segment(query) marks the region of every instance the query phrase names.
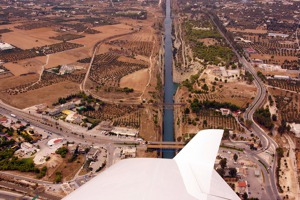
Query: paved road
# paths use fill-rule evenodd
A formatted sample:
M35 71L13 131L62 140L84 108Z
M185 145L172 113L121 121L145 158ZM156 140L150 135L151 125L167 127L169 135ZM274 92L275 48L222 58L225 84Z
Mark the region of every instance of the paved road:
M28 197L21 197L24 196L18 193L10 192L2 190L0 190L0 200L18 200L16 199L23 200L30 200L33 198L31 197L32 198Z
M38 117L24 112L24 111L18 109L10 106L4 103L0 100L0 112L4 114L10 115L12 113L16 115L18 119L26 121L32 125L53 133L65 138L70 141L74 141L80 143L106 144L113 143L127 143L134 144L132 143L139 144L133 139L124 139L116 137L117 136L111 137L103 136L99 134L99 136L93 135L92 137L83 133L77 133L77 135L72 133L72 130L62 124L56 125L57 122L53 120L53 121L47 120L49 121L45 121ZM45 123L50 124L50 126L45 124ZM58 128L55 127L57 126Z
M219 31L225 39L231 48L238 58L240 63L244 66L245 70L252 74L254 79L254 83L257 88L257 94L253 102L249 105L248 109L244 112L244 119L253 121L251 128L255 134L259 136L262 142L264 150L270 149L272 144L276 149L278 147L277 143L265 133L253 119L253 115L256 110L264 103L267 93L266 87L262 81L257 75L256 71L248 61L243 57L241 57L226 36L220 29L213 19L211 15L209 16ZM266 190L268 194L267 199L281 199L277 189L275 177L276 177L275 173L277 156L276 157L276 152L272 152L275 154L273 165L269 170L268 177L264 180L266 180ZM259 160L267 166L268 166L267 162L256 154L252 153L251 155Z
M22 191L20 192L25 193L31 196L35 196L36 195L35 191L33 191L29 188L17 185L12 183L1 181L0 182L0 186L14 189L18 191ZM60 197L58 197L44 192L40 192L38 195L41 197L46 198L44 199L59 200L62 198Z

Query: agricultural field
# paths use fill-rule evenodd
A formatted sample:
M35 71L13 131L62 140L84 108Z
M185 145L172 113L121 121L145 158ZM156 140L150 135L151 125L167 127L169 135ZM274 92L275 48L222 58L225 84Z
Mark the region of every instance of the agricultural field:
M268 79L267 82L267 84L273 87L276 87L281 88L285 90L289 90L291 91L298 92L299 94L300 90L300 81L290 80L280 80L272 79Z
M200 112L194 120L193 122L193 119L189 120L188 118L188 123L192 123L195 121L199 120L198 126L202 127L204 129L210 128L215 129L221 128L222 129L226 129L238 131L238 132L242 132L243 130L236 121L236 120L234 117L230 116L222 116L220 112L218 112L211 110L204 110ZM197 118L198 116L198 120Z
M4 28L5 29L0 29L0 34L12 32L10 29Z
M67 34L61 34L63 35L59 35L55 37L50 37L50 39L52 39L64 41L68 41L78 39L84 37L83 35Z
M147 68L147 63L141 62L143 61L136 60L136 62L126 62L120 61L118 60L119 56L115 54L109 53L105 54L103 54L97 55L94 59L93 65L91 69L90 76L89 78L93 81L100 85L99 87L119 87L121 78L136 71L138 71L142 69ZM91 59L84 59L78 62L89 63Z
M68 80L69 81L73 82L78 84L82 82L85 75L84 73L78 73L68 74L61 76L57 75L53 73L48 72L44 72L41 78L41 81L37 82L30 83L15 87L5 90L5 92L9 94L10 95L16 95L21 93L25 93L29 91L38 89L51 85Z
M234 32L234 36L238 37L248 41L247 43L242 41L237 41L238 47L241 49L246 49L251 49L255 50L248 55L250 59L258 59L262 60L266 64L270 64L283 65L283 69L295 69L299 68L298 59L300 52L298 48L298 44L296 42L292 42L293 39L289 37L286 39L276 37L272 37L268 36L267 31L248 30L247 32ZM230 31L234 31L234 29L229 29Z
M291 122L300 123L300 96L299 94L281 90L269 88L269 92L271 93L274 98L274 100L278 109L280 120L277 121L279 121L283 120L287 122Z
M29 58L31 58L44 55L53 54L58 52L62 52L68 50L70 50L76 48L82 47L82 45L73 43L66 42L62 42L62 43L53 44L48 46L38 47L40 48L35 48L27 50L16 49L10 50L12 51L2 52L0 55L0 60L2 60L4 62L13 62Z
M60 82L40 88L28 91L23 93L19 93L15 95L11 95L5 92L1 91L1 97L4 102L16 107L22 109L43 103L50 105L58 99L56 98L62 97L79 92L79 85L76 83L68 81L62 81L64 82Z
M175 122L177 130L176 136L177 140L182 140L179 138L183 138L187 133L192 133L194 134L203 129L227 129L232 131L236 134L240 134L244 132L244 129L239 125L234 117L230 115L228 116L222 116L222 114L212 109L203 109L205 110L201 110L198 114L191 113L193 114L184 114L180 117L175 118ZM186 108L181 108L180 111L177 110L176 112L186 112Z
M49 39L49 37L53 37L57 35L57 34L53 29L48 27L32 30L21 30L11 27L12 32L4 33L2 35L2 40L18 48L25 50L53 44L57 43L57 41L52 39ZM10 27L7 25L2 25L0 28L3 27Z
M134 89L136 91L140 92L144 90L148 83L149 77L148 69L143 69L141 70L140 70L125 76L121 78L119 85L121 88L125 88L126 87Z
M137 54L149 57L151 54L152 46L152 42L144 41L134 41L120 40L116 40L114 41L108 43L108 44L117 46L127 50L131 52L135 55Z
M135 128L139 128L140 124L140 118L139 109L138 107L134 105L130 106L124 105L117 105L109 104L105 103L100 106L99 109L95 110L82 111L81 114L88 117L89 118L93 121L95 120L99 122L104 121L112 121L114 126L122 126Z
M141 104L153 101L154 95L156 102L160 101L162 85L160 77L159 51L161 47L161 31L155 28L163 23L163 13L158 7L156 2L148 2L146 7L141 2L113 2L119 6L111 7L108 2L99 2L95 5L89 4L71 5L72 9L66 9L66 6L59 5L55 2L51 2L52 6L46 6L42 16L35 20L36 16L26 15L27 8L13 16L11 24L0 25L0 31L3 41L14 46L13 50L0 52L0 59L11 76L1 76L0 83L0 89L1 99L6 103L22 109L44 103L51 108L58 99L82 92L89 94L103 103L99 106L90 103L88 109L80 111L82 115L87 116L87 123L97 124L102 121L111 121L113 126L131 127L139 129L142 134L143 138L160 139L159 135L161 122L160 113L160 108L154 107L150 104L145 106ZM142 15L137 18L123 15L112 15L128 6L142 10ZM62 66L66 68L76 67L76 70L62 75L58 74L58 69ZM89 69L94 50L96 44L101 44L96 48L94 61ZM49 179L55 178L55 172ZM65 9L62 13L61 9Z

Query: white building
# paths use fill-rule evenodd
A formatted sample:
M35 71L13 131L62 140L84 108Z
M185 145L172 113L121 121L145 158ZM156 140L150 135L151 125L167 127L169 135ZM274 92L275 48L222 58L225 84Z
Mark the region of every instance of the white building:
M290 127L291 127L291 131L295 133L296 137L300 137L300 124L293 123L289 123Z
M119 136L119 135L122 136L127 136L136 137L138 135L139 131L137 129L133 129L121 127L116 127L112 129L111 132L112 132Z
M288 70L285 69L281 69L283 68L279 65L269 64L258 64L258 67L264 70L265 71L279 71L284 72Z
M274 79L276 79L289 80L290 78L290 76L278 75L274 75Z
M288 34L274 33L268 33L268 36L271 37L277 37L286 38L290 36Z
M222 108L220 109L222 116L229 116L227 115L231 114L231 110L230 109Z
M4 43L0 42L0 50L5 51L3 50L8 50L16 48L15 47L7 43Z

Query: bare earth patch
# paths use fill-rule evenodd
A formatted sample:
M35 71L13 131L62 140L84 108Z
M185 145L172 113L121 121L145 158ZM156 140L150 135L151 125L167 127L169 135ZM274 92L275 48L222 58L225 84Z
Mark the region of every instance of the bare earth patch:
M3 79L0 79L0 91L10 88L18 86L25 84L30 83L37 81L39 76L36 74L29 74L31 75L23 76L15 76Z
M139 91L143 91L146 86L148 82L149 77L148 70L149 69L143 69L138 71L137 71L133 73L123 77L120 81L120 86L121 88L125 87L132 88L135 90Z
M3 39L4 41L22 49L30 49L34 47L39 47L52 44L58 43L57 40L51 39L48 37L52 37L57 35L59 33L57 33L50 28L42 28L30 30L22 30L14 28L13 32L6 33L2 34Z
M267 32L267 30L261 29L247 29L231 28L227 28L229 31L234 32L250 33L259 34L266 34Z
M48 105L52 105L52 103L56 101L60 97L65 97L71 94L75 94L75 93L79 92L79 85L75 83L69 81L65 81L53 85L38 89L26 92L21 94L15 95L9 95L5 92L2 96L3 100L11 105L22 109L28 107L39 104L43 103L47 103Z
M4 65L10 72L16 76L17 76L31 72L38 73L43 65L44 65L46 61L46 57L44 55L43 57L39 57L35 58L26 59L19 61L16 63L12 63L12 62L4 64Z

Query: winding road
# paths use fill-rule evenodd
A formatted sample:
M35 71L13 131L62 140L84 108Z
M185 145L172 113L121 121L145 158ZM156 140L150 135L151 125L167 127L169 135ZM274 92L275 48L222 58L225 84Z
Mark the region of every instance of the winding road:
M257 88L257 93L255 98L246 110L244 114L244 120L250 120L253 122L251 126L252 132L256 134L260 138L263 147L263 151L267 150L271 151L274 155L274 161L272 166L269 166L265 160L257 154L261 152L247 151L247 153L258 160L266 166L267 168L262 167L263 173L265 177L269 177L265 179L265 188L268 195L268 199L272 199L277 200L281 199L281 198L277 189L276 182L276 177L275 172L277 161L277 156L275 150L278 146L276 142L272 138L268 136L265 132L253 119L253 115L258 108L262 106L264 102L267 97L267 90L262 80L258 77L256 72L252 65L243 57L239 55L237 51L226 36L221 30L215 22L212 16L208 13L211 20L217 28L220 33L225 39L228 44L236 55L239 61L249 73L251 73L254 79L254 83ZM273 145L274 149L271 148Z

